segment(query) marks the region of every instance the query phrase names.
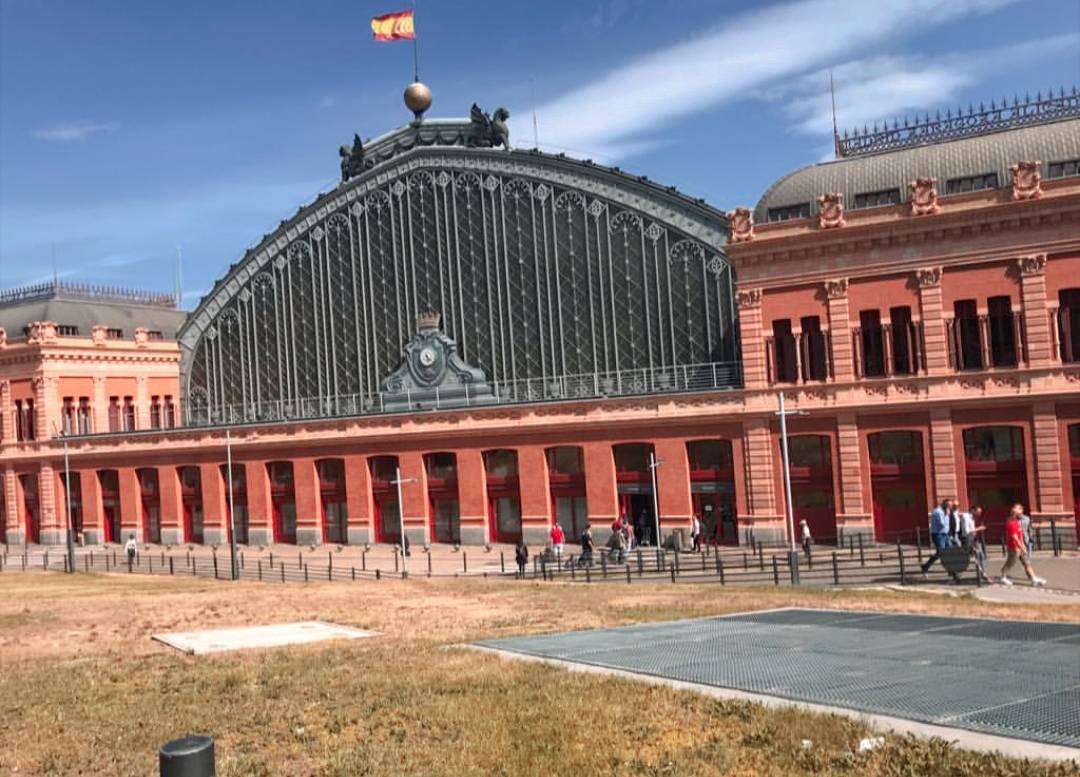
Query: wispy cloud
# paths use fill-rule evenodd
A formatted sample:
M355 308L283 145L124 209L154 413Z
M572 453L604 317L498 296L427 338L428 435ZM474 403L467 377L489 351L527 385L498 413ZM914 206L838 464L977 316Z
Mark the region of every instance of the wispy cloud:
M318 109L328 109L336 106L339 101L337 97L333 95L326 95L321 98L318 103Z
M116 123L81 120L64 124L60 124L34 131L33 136L41 140L56 142L66 142L81 141L94 134L115 132L120 127Z
M638 58L546 104L538 110L542 137L546 143L615 156L635 147L627 142L638 142L668 124L731 100L740 99L780 78L797 76L834 62L852 60L872 46L973 14L987 13L1020 0L909 0L905 2L848 2L844 0L799 0L748 13L694 38Z
M984 78L1015 67L1020 59L1055 59L1080 49L1080 34L1072 33L1028 41L1023 44L933 58L920 62L889 56L847 62L833 69L838 127L840 131L890 120L919 112L956 104L964 90ZM832 135L831 97L828 92L828 71L823 69L796 79L790 83L763 93L762 97L782 104L794 130L808 135Z

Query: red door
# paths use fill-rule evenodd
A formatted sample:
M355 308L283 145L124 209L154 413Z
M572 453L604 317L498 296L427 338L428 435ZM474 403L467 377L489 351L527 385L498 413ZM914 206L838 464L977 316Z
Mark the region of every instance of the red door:
M726 491L717 492L693 492L692 497L694 514L701 520L702 541L707 544L726 545L738 545L738 529L733 494Z
M834 543L837 539L833 485L830 437L822 435L800 435L789 438L790 473L794 511L794 521L797 527L801 520L806 520L815 543Z
M40 527L39 504L37 486L37 476L32 474L20 475L23 492L24 504L24 515L27 535L26 542L36 544L40 543Z

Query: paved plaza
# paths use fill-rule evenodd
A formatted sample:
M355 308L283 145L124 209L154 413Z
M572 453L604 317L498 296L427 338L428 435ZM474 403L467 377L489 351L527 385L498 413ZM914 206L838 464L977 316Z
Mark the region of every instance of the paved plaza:
M1026 622L827 610L781 609L722 617L486 641L480 647L531 657L773 697L806 704L821 705L1046 745L1046 755L1068 755L1066 748L1080 748L1080 624ZM947 738L965 739L960 730Z

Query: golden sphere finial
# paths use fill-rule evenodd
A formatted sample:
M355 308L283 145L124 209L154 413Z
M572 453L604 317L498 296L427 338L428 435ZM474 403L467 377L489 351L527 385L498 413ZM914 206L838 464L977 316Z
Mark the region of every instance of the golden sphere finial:
M430 88L426 85L419 81L415 81L406 88L404 92L404 101L407 108L413 112L416 121L420 121L424 113L430 106L432 102L432 94Z

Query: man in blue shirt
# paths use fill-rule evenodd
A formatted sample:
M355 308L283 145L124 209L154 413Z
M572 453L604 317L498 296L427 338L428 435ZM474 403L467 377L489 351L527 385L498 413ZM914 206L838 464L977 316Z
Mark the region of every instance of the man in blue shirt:
M933 563L939 559L941 551L949 545L950 531L950 515L954 507L952 500L945 499L930 514L930 532L935 551L921 566L923 576L925 577Z

